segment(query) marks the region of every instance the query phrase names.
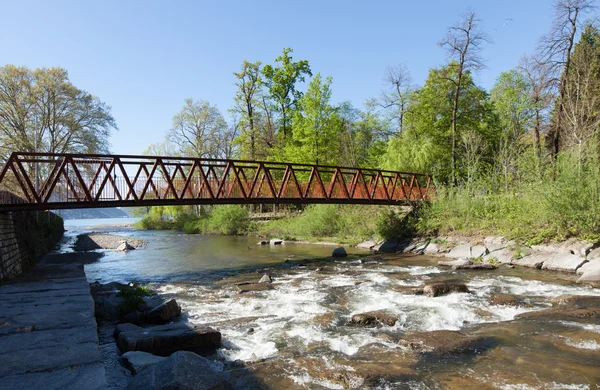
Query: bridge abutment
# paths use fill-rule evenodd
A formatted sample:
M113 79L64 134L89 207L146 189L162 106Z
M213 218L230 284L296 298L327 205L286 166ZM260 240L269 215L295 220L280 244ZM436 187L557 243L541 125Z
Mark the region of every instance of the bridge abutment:
M28 270L43 256L56 246L62 237L64 230L63 221L61 217L51 212L39 211L12 211L10 212L0 212L0 282L4 282Z

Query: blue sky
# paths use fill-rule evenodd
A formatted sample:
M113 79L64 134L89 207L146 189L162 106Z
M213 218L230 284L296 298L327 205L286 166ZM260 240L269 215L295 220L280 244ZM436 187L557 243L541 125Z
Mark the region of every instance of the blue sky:
M232 105L235 91L233 72L238 70L244 59L271 64L285 46L294 48L294 59L308 59L313 72L333 77L333 102L350 100L360 109L367 98L378 95L382 87L384 70L389 65L404 64L411 72L415 83L422 84L430 68L442 65L447 61L445 51L436 44L465 9L472 8L483 20L482 27L494 41L482 52L488 67L476 75L476 82L490 89L499 73L515 67L521 55L532 52L539 37L549 29L552 13L551 0L509 0L349 1L196 1L50 1L4 0L1 7L4 17L0 27L0 56L2 64L24 65L31 68L59 66L68 70L71 80L76 86L92 93L111 106L119 128L111 138L111 152L123 154L141 154L150 143L160 142L171 125L172 116L181 109L185 98L204 99L218 106L225 116Z

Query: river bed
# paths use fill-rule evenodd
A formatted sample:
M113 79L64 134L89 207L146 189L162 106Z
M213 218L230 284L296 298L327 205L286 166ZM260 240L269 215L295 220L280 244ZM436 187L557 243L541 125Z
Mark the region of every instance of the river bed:
M332 247L309 245L258 246L255 239L243 237L216 237L157 231L138 231L130 227L116 226L90 227L80 222L79 227L67 224L68 237L91 230L139 238L148 241L147 247L126 253L109 251L97 262L85 266L89 282L135 281L149 284L165 298L175 297L185 313L181 320L195 324L208 324L222 332L222 348L210 357L217 369L224 371L237 388L312 389L373 388L386 389L596 389L600 383L600 326L597 315L562 315L516 318L520 315L552 308L552 299L564 294L600 296L600 290L575 284L576 275L538 270L501 268L496 270L454 270L436 265L438 258L410 255L376 256L350 248L350 258L314 260L331 255ZM474 353L437 355L416 353L398 344L400 339L412 333L437 330L459 330L487 341ZM398 318L394 326L367 327L347 325L353 314L382 309ZM438 281L466 284L472 293L454 293L436 298L413 294L412 289ZM274 290L239 294L234 283L258 281L265 272L272 276ZM497 293L508 294L521 301L519 305L501 305L489 300Z

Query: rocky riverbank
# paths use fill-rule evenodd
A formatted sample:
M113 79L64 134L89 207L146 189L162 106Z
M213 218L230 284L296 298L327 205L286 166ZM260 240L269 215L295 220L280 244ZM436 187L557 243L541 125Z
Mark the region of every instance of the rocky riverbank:
M74 244L73 245L73 250L77 252L88 251L100 249L109 249L125 251L144 247L147 245L143 240L111 234L95 233L87 233L78 235Z
M559 243L527 246L494 235L478 239L459 237L449 237L419 238L376 243L372 241L365 241L357 246L367 248L379 253L410 253L449 258L451 261L441 260L438 265L456 268L473 268L492 269L499 266L510 267L522 267L571 273L578 275L577 283L588 284L596 287L600 287L600 242L592 242L580 240L571 240Z

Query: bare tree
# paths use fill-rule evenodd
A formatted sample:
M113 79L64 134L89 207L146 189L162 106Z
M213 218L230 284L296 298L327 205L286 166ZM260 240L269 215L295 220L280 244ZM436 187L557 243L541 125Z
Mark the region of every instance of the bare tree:
M581 24L581 18L595 8L594 0L556 0L554 4L555 16L549 33L542 38L538 50L538 55L541 61L554 76L554 84L558 90L558 99L556 103L555 115L552 127L552 146L551 150L554 161L560 149L561 136L564 117L564 108L566 85L571 66L571 54L575 41L578 28Z
M402 133L404 129L404 118L408 108L410 95L414 88L412 84L412 80L409 70L403 65L386 67L384 80L386 84L386 88L382 93L376 104L385 110L390 110L392 119L397 121L398 134Z
M450 65L455 67L454 76L450 79L454 85L455 91L453 96L451 150L451 162L452 180L455 185L457 183L456 170L456 158L457 128L459 104L461 96L463 77L466 71L476 71L485 67L483 60L480 55L481 50L484 43L489 43L490 39L479 27L481 20L477 18L475 12L468 10L461 17L457 23L449 28L447 35L443 40L439 42L439 45L447 50L449 57L452 61Z

